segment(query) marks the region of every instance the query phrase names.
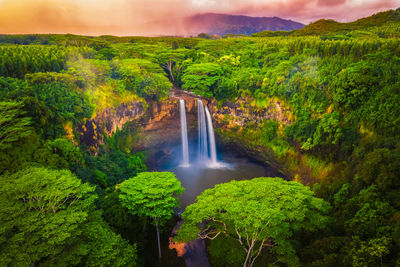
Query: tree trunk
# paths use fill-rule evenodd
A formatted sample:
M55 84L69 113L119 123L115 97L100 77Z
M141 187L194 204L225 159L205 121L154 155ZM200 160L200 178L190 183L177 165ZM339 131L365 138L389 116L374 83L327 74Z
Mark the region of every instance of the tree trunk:
M246 256L248 256L245 261L243 265L245 267L252 267L254 263L254 258L253 256L249 256L249 254Z
M157 221L156 223L157 237L158 243L158 247L159 259L161 259L161 253L160 238L159 227Z
M172 68L173 63L171 62L168 63L168 68L171 78L173 85L175 83L175 79L173 75Z
M255 240L253 239L250 246L247 251L247 255L245 261L243 265L245 267L251 267L252 265L252 258L251 254L254 246Z
M250 255L251 251L249 250L248 250L247 255L245 261L243 265L243 267L248 267L249 266L248 263L251 262Z

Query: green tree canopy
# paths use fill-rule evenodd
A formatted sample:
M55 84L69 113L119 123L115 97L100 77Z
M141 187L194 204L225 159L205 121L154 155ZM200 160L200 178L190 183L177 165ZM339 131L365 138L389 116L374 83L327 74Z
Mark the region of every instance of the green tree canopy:
M216 88L219 79L223 72L221 66L215 63L203 63L201 64L194 64L188 67L185 71L185 73L182 78L183 84L183 88L191 90L194 92L207 97L213 97L213 92Z
M290 264L297 264L298 260L290 241L294 232L302 229L307 230L313 230L323 227L329 218L324 215L328 210L328 204L321 199L314 197L314 193L307 187L295 182L289 182L279 178L257 178L252 180L240 181L232 181L228 183L216 185L215 188L205 190L201 195L197 197L197 201L187 207L183 215L184 222L178 233L178 239L187 241L199 238L213 239L221 234L237 240L246 253L246 257L243 261L244 266L252 266L264 247L270 248L277 256L276 260Z
M171 50L167 49L163 49L158 52L156 56L156 60L160 65L168 74L173 84L176 80L176 77L180 71L181 67L181 63L185 57L185 53L187 53L187 49L179 49Z
M11 101L13 102L0 102L0 151L10 147L12 143L32 134L31 122L31 118L24 116L25 112L22 110L23 104L19 102Z
M103 265L134 265L136 256L135 249L129 245L119 236L114 234L102 220L100 214L95 209L94 201L97 196L93 193L95 188L83 183L67 170L49 170L45 168L32 167L10 175L4 175L0 177L0 265L4 266L11 264L19 266L27 266L39 263L59 265L74 265L80 263L85 264L98 265L101 260Z
M127 208L132 214L142 216L149 217L153 219L157 229L159 252L159 257L161 257L160 243L159 238L159 225L161 225L167 220L171 218L174 212L174 208L179 206L177 195L181 194L184 190L180 182L173 173L167 172L142 172L135 177L131 178L116 186L116 188L120 190L119 198L123 206Z
M161 100L166 98L172 86L171 82L165 76L159 65L150 61L143 59L126 59L122 60L117 60L113 62L114 68L113 78L120 78L124 83L126 89L135 92L138 96L154 100Z

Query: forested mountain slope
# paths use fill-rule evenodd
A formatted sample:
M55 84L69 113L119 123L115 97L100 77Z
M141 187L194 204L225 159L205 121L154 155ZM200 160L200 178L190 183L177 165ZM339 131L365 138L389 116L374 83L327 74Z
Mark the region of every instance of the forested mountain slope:
M400 27L400 9L395 10L390 10L378 13L371 16L347 23L342 23L331 20L322 19L305 26L304 28L296 30L284 32L270 32L266 31L253 34L252 36L257 37L280 36L285 36L289 35L294 36L301 36L314 35L323 36L326 38L332 38L341 39L355 37L371 37L376 36L384 38L390 38L399 37Z

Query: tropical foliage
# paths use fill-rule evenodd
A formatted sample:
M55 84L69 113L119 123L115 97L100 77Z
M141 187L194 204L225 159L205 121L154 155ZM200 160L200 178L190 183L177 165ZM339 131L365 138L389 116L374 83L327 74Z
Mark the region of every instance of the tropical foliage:
M258 178L248 181L232 181L228 183L217 185L212 189L207 189L197 198L196 202L187 207L183 215L184 222L179 231L178 238L188 240L199 238L215 239L221 234L239 243L246 253L242 259L243 266L253 266L263 250L268 250L271 255L270 263L282 262L291 265L298 265L298 260L290 241L294 233L301 230L311 231L325 226L329 217L323 215L328 211L329 205L321 199L315 198L313 192L308 188L296 182L287 182L280 178Z
M159 226L161 243L166 241L175 219L172 215L177 204L176 197L183 189L172 173L147 173L146 154L137 149L140 124L126 123L123 130L97 139L100 145L95 147L81 139L78 129L97 116L133 102L142 104L143 109L166 99L173 89L183 89L217 102L216 108L238 105L238 115L247 112L257 115L266 110L275 110L278 116L254 122L246 119L234 127L216 129L219 137L262 156L268 154L267 161L281 165L287 177L303 184L263 178L220 185L201 194L197 202L188 207L183 216L186 220L179 235L184 239L220 235L208 243L210 262L216 266L271 264L317 266L399 266L400 226L400 75L399 10L392 10L350 23L321 20L293 32L262 32L249 37L232 35L215 40L204 34L196 38L164 37L133 37L58 35L0 35L0 262L1 266L66 265L102 265L106 266L155 265L156 231ZM223 120L229 122L229 113Z

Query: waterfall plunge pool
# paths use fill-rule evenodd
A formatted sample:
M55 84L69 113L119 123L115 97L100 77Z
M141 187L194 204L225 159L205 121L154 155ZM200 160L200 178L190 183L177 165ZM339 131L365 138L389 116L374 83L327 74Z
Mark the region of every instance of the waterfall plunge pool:
M186 206L195 202L196 197L202 193L205 189L212 188L217 184L225 183L234 180L244 180L259 177L271 177L282 176L279 172L273 168L260 163L248 157L242 155L238 152L228 148L218 146L218 156L217 167L213 166L211 162L197 158L197 148L195 140L189 140L189 158L192 159L189 166L182 166L181 162L182 156L182 150L180 145L164 150L162 159L157 164L152 166L151 171L169 171L175 173L185 189L185 192L179 197L180 205L179 212L182 212Z
M241 180L250 179L258 177L271 177L280 176L278 171L257 162L240 154L232 148L218 147L216 142L212 118L207 106L199 99L196 100L197 110L197 119L196 121L197 129L192 129L192 135L188 130L188 126L190 122L187 118L185 100L179 99L178 106L180 117L181 144L171 147L159 148L159 154L155 153L156 160L150 169L154 171L169 171L175 173L185 189L185 191L180 197L180 213L184 210L187 205L194 203L197 196L207 189L213 187L217 184L224 183L234 180ZM197 130L197 135L193 132Z
M179 180L181 181L182 185L186 190L180 197L180 202L181 206L179 210L183 211L186 206L194 202L197 196L201 194L205 190L213 187L217 184L224 183L234 180L240 180L249 179L257 177L261 177L266 175L266 169L261 165L243 158L242 159L232 157L223 159L223 163L219 162L216 164L224 164L225 166L217 168L214 167L210 168L206 166L197 166L193 164L188 168L178 166L170 168L168 171L174 172Z

